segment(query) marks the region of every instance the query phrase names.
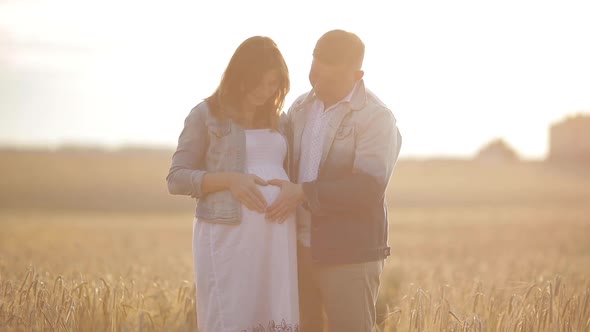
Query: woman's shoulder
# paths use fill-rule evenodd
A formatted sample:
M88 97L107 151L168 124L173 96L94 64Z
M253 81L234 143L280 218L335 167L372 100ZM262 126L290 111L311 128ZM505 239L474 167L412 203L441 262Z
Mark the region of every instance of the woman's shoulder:
M204 124L221 124L227 122L215 115L208 101L204 100L192 108L187 118L193 121L198 121Z
M224 125L229 125L232 123L236 123L230 117L226 117L214 111L212 106L207 99L205 99L194 107L190 112L189 117L197 118L203 121L207 124Z
M210 108L208 102L205 100L201 101L197 105L192 108L189 114L189 116L194 116L199 117L204 116L206 117L210 115Z

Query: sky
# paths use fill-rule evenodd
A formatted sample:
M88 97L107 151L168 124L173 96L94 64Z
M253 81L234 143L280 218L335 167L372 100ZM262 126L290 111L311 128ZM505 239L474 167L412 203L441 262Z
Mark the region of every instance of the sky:
M548 126L571 115L590 112L590 1L526 1L522 0L470 1L287 1L218 1L50 0L0 0L0 146L41 147L54 148L65 145L88 145L112 148L131 145L166 147L174 148L186 117L191 108L214 91L229 60L238 45L249 36L265 35L276 41L290 69L291 91L287 97L285 111L295 98L310 89L308 74L315 42L326 31L338 28L356 33L365 43L365 84L393 111L404 139L401 157L470 157L491 140L502 138L524 158L544 158L548 150Z

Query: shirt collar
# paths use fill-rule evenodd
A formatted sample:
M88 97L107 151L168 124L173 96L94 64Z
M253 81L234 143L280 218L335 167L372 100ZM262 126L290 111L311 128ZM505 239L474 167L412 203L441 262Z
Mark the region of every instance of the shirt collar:
M357 82L351 91L349 100L352 110L357 110L361 109L365 106L367 98L367 91L364 84L364 80L362 79ZM315 101L316 97L315 93L312 88L307 94L300 103L296 106L295 111L300 110L311 104Z

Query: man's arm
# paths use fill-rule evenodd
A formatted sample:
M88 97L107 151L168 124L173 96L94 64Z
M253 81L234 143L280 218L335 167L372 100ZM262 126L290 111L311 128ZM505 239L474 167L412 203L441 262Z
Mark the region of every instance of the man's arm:
M401 143L401 136L397 127L395 119L389 110L384 107L373 112L365 127L359 132L356 146L353 172L349 175L338 179L330 180L317 180L301 184L297 184L281 180L270 180L269 184L281 187L281 193L279 197L269 208L266 215L270 220L282 222L302 203L315 215L330 214L336 212L364 210L382 199L399 154Z
M371 113L366 125L358 133L355 151L355 158L352 174L333 180L317 180L301 184L305 194L308 207L314 215L327 214L338 211L356 211L364 209L380 201L383 197L398 157L401 145L401 137L393 114L384 106Z

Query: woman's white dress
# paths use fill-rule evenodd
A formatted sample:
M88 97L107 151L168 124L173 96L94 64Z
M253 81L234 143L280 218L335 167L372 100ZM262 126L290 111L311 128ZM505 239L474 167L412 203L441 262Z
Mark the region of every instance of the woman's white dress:
M194 223L193 242L193 249L197 294L197 319L200 332L265 332L269 331L294 332L299 331L298 293L297 283L296 228L294 215L281 224L268 222L264 215L242 206L242 219L239 225L231 225L210 223L196 219ZM289 180L282 164L287 152L287 145L282 135L267 129L246 130L246 172L256 175L266 180L275 179ZM278 186L258 186L270 206L281 192Z

